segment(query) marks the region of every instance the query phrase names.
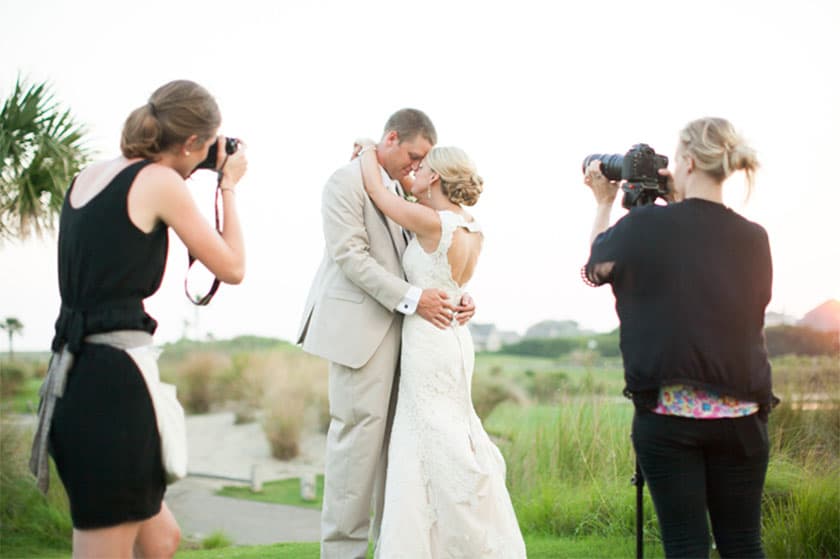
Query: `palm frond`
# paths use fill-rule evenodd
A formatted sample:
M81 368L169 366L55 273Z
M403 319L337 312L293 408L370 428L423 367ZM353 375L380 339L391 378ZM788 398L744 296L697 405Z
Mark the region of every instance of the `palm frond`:
M90 151L83 142L85 128L76 123L69 109L61 109L46 83L26 85L19 77L12 92L5 101L0 112L0 240L13 237L25 238L34 233L39 235L53 229L66 191L73 177L90 158Z

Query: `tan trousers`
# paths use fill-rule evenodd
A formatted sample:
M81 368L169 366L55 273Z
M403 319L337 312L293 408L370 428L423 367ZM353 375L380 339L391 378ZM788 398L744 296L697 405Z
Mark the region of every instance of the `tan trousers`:
M369 537L374 543L378 537L384 503L385 476L387 463L387 449L396 398L402 320L397 319L392 324L381 344L369 362L359 369L354 369L335 363L329 363L329 400L331 420L327 436L324 497L321 521L321 559L364 559L367 554Z

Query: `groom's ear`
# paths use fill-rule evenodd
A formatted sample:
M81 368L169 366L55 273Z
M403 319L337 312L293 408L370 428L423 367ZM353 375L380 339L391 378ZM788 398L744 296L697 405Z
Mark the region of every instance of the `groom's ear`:
M399 145L400 142L398 134L395 130L391 130L386 133L383 139L386 144L392 146Z

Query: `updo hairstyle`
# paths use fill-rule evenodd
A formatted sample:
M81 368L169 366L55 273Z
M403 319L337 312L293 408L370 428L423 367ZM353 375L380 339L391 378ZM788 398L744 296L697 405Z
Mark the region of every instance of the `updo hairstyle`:
M679 138L683 152L694 159L696 167L722 183L734 172L740 170L745 172L748 191L753 189L754 175L759 166L755 150L749 146L737 132L729 121L721 118L706 117L692 121L681 131Z
M456 147L433 147L426 156L426 163L432 171L439 175L442 192L455 204L469 206L474 206L483 190L483 179L477 174L475 165L464 151Z
M126 120L122 132L120 147L123 155L128 158L156 159L158 155L176 145L183 144L191 135L195 134L200 142L205 142L215 134L221 122L221 115L216 101L205 88L194 82L186 80L176 80L163 85L153 93L146 104L134 110Z

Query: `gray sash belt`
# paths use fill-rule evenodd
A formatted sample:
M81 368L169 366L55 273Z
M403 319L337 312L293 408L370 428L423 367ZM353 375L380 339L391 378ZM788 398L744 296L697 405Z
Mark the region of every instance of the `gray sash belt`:
M49 487L49 469L48 450L49 434L56 400L63 396L67 379L67 374L73 365L75 357L65 344L61 350L52 354L45 379L39 391L41 400L39 408L37 428L33 442L29 466L30 470L36 478L39 489L46 494ZM122 330L95 334L84 337L84 342L89 343L107 345L123 350L152 344L154 338L148 332L140 330Z

